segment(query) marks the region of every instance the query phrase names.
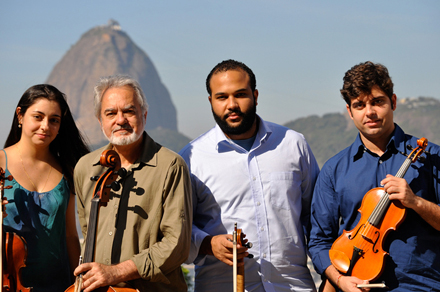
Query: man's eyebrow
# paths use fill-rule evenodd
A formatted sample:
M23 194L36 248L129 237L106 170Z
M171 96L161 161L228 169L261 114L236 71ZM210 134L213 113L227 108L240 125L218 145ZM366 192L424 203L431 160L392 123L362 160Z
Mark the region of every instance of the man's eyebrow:
M131 105L128 105L121 109L124 111L127 110L134 109L136 108L134 104L129 104ZM104 112L108 112L117 111L117 109L112 107L105 109Z
M246 90L246 88L241 88L243 89L239 89L234 92L234 93L245 92ZM227 93L222 92L218 92L213 95L215 96L220 96L225 94Z
M115 111L115 108L108 108L103 110L105 111L103 112L110 112Z
M122 109L122 110L126 110L135 109L136 108L134 104L129 104L131 105L128 105L123 108Z

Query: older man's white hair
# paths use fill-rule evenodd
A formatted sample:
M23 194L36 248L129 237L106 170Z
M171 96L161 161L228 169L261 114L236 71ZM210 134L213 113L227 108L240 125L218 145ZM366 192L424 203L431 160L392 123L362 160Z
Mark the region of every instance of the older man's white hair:
M125 86L129 86L134 90L135 96L141 106L142 112L144 115L148 110L148 104L145 96L138 82L129 76L125 75L111 75L113 76L102 77L94 88L94 104L95 116L101 121L101 116L100 114L101 110L102 98L106 91L111 88L119 88Z

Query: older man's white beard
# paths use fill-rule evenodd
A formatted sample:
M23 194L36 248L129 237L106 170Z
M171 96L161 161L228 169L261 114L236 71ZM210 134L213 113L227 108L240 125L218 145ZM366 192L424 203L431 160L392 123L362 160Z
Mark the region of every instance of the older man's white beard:
M119 146L123 146L131 144L137 141L142 135L142 133L138 134L133 131L131 134L117 137L114 136L114 132L112 132L110 137L107 136L102 127L101 128L101 129L104 135L109 141L111 144ZM114 130L115 131L122 129L124 127L120 127Z

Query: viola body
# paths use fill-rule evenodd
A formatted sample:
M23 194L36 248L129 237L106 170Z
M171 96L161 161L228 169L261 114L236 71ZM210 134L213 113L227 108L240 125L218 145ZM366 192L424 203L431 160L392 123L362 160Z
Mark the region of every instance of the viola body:
M22 285L21 276L21 269L25 267L25 263L27 255L27 248L25 240L23 238L12 232L3 233L3 253L3 270L2 280L3 278L2 286L3 284L2 291L5 292L18 292L16 291L28 292L32 291L32 288L27 288Z
M139 292L139 290L137 289L126 287L120 287L108 286L106 287L100 287L94 290L96 292L132 292L136 291ZM73 285L64 291L67 292L75 292L75 285Z
M396 229L403 221L406 215L406 208L398 201L391 201L387 211L377 225L371 223L371 216L383 196L389 196L382 188L373 188L364 197L359 211L361 215L359 222L354 229L348 232L344 230L342 235L334 242L329 253L332 264L342 273L353 276L363 280L374 281L380 276L384 269L384 261L385 257L388 253L383 250L383 242L389 232Z
M1 239L0 243L1 257L0 261L1 263L1 272L2 276L0 279L0 287L2 288L2 292L28 292L32 291L32 288L27 288L22 285L21 276L21 270L25 265L27 254L27 247L24 238L12 232L4 232L3 225L3 219L4 205L0 209L0 217L2 221L0 225L0 229ZM12 175L6 176L4 170L0 166L0 198L4 200L4 189L11 189L13 186L5 186L5 180L12 181Z
M329 252L330 259L334 267L340 272L348 276L353 276L363 280L374 281L381 275L384 269L385 257L388 253L383 250L383 243L387 235L390 231L395 230L403 221L406 215L406 208L398 201L390 201L389 194L385 192L383 188L374 188L366 193L362 201L359 211L361 215L359 222L354 229L348 232L344 230L342 235L335 240ZM407 148L413 151L408 155L401 152L406 158L394 177L403 178L411 164L418 160L421 154L427 153L425 150L428 144L427 138L422 138L416 141L418 146L414 150L411 145L407 145Z

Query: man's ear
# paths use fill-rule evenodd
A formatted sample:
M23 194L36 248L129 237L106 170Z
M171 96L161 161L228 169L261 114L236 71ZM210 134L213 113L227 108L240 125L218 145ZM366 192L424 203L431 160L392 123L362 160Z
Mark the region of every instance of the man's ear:
M391 109L394 111L396 109L397 105L397 99L396 94L393 94L392 98L391 99Z
M255 105L258 105L258 99L259 93L257 89L255 89L254 92L253 91Z
M346 104L346 108L349 115L352 120L353 120L353 118L351 110L350 105Z
M212 104L212 98L210 94L208 97L209 102Z

